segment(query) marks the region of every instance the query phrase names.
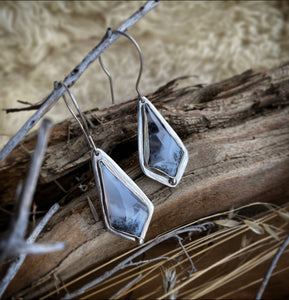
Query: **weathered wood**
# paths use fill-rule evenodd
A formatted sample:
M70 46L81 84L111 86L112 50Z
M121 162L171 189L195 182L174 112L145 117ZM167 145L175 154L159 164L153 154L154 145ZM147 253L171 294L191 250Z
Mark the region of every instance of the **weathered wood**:
M147 235L148 239L172 228L209 214L254 201L265 201L279 203L288 198L289 160L289 64L263 73L256 73L249 71L219 83L206 86L191 86L186 78L174 80L147 97L151 100L181 137L189 152L189 162L182 180L176 188L166 187L144 176L139 166L137 152L137 99L101 110L94 110L86 113L89 120L93 123L92 134L97 146L108 152L145 192L155 205L155 212ZM35 198L38 207L42 208L62 198L63 209L51 220L49 228L41 237L39 241L66 241L68 250L51 255L33 256L28 258L8 290L8 294L34 298L55 287L55 274L64 281L94 265L101 263L130 248L135 247L133 243L110 233L104 228L101 211L89 166L89 158L88 147L75 121L70 119L54 126L41 174L41 178ZM1 207L9 207L13 202L16 185L27 169L35 141L30 137L9 156L0 166L0 183L2 187ZM79 183L75 177L83 178L89 189L84 193L77 189L64 198L65 194L55 183L56 178L66 190ZM91 214L86 199L87 194L94 200L100 219L96 224Z

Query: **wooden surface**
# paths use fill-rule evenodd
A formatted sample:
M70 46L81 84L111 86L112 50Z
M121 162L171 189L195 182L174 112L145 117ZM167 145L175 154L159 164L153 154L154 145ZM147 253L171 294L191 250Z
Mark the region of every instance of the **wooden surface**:
M96 145L112 156L116 161L133 179L154 203L155 211L146 239L150 239L163 232L201 217L247 203L259 201L280 203L288 198L289 192L289 64L263 73L247 72L216 84L205 86L191 86L189 78L176 79L150 95L146 95L181 137L189 152L189 163L180 184L175 188L170 188L153 181L142 174L138 161L137 148L137 99L100 110L89 111L86 115L93 124L92 135ZM42 169L35 200L38 210L45 210L58 201L64 207L52 219L39 241L66 241L68 246L65 251L47 255L29 256L8 289L7 294L34 298L49 290L54 289L56 278L66 280L73 277L93 265L97 265L135 246L134 243L110 233L104 228L101 212L89 163L88 146L76 122L71 119L56 125L53 130ZM15 192L17 184L27 171L35 141L33 135L15 149L0 166L1 206L8 209L13 205ZM99 215L99 221L95 222L90 212L86 198L87 194L92 197ZM1 227L4 231L9 216L1 213ZM89 188L84 192L78 187L80 181Z

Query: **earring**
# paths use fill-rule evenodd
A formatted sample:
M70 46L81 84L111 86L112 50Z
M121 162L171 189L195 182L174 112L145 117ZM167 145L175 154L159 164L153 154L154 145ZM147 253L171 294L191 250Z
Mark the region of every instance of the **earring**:
M140 58L140 69L136 84L136 90L138 94L139 103L138 108L138 144L140 165L145 175L161 183L174 188L179 182L185 170L188 160L188 152L180 138L155 107L146 97L142 96L138 87L142 72L143 64L143 58L141 50L138 44L131 36L124 32L116 30L112 31L128 38L136 47ZM100 57L99 58L100 64L106 74L109 78L110 82L111 95L113 104L114 104L114 97L111 77L109 73L105 68Z
M94 142L89 132L85 117L81 111L76 100L66 85L62 83L80 117L78 118L70 106L64 94L63 98L67 107L81 128L86 138L91 149L91 162L94 175L103 212L106 227L112 232L125 238L143 243L147 231L154 211L154 207L152 203L142 191L124 171L103 151L95 146Z

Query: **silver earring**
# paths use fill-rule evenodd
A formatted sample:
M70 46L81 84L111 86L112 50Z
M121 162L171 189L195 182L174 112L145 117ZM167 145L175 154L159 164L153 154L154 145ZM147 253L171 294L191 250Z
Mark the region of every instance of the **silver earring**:
M155 107L146 97L142 96L138 87L142 72L143 64L143 58L141 50L138 44L131 36L124 32L116 30L112 32L118 33L128 38L136 47L140 58L140 69L136 84L136 90L138 94L139 103L138 112L138 144L140 165L145 175L161 183L174 188L179 182L182 177L188 162L188 153L186 148L180 138ZM114 97L111 77L109 73L105 68L100 57L99 58L101 66L109 78L112 100L114 104Z
M80 117L79 119L69 105L64 93L63 98L67 107L81 128L86 138L91 149L91 158L92 166L105 221L106 227L112 232L125 238L143 243L147 231L153 214L154 208L153 204L137 185L133 181L105 152L95 146L94 142L89 132L85 117L81 111L76 100L66 85L62 83Z

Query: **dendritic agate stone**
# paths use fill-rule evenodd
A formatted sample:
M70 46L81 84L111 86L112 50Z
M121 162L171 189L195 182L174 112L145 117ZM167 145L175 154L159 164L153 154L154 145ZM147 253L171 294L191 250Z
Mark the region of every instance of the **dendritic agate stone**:
M110 171L101 161L99 164L101 169L102 181L104 192L103 190L106 203L108 220L112 228L121 232L128 233L135 236L140 236L144 225L147 219L149 214L147 206L129 189L114 175Z
M150 168L154 168L159 170L163 172L172 177L176 176L181 160L184 154L184 152L179 146L174 139L168 132L151 109L148 104L145 104L145 110L147 122L148 136L148 144L143 151L145 151L144 156L148 159L147 163Z

